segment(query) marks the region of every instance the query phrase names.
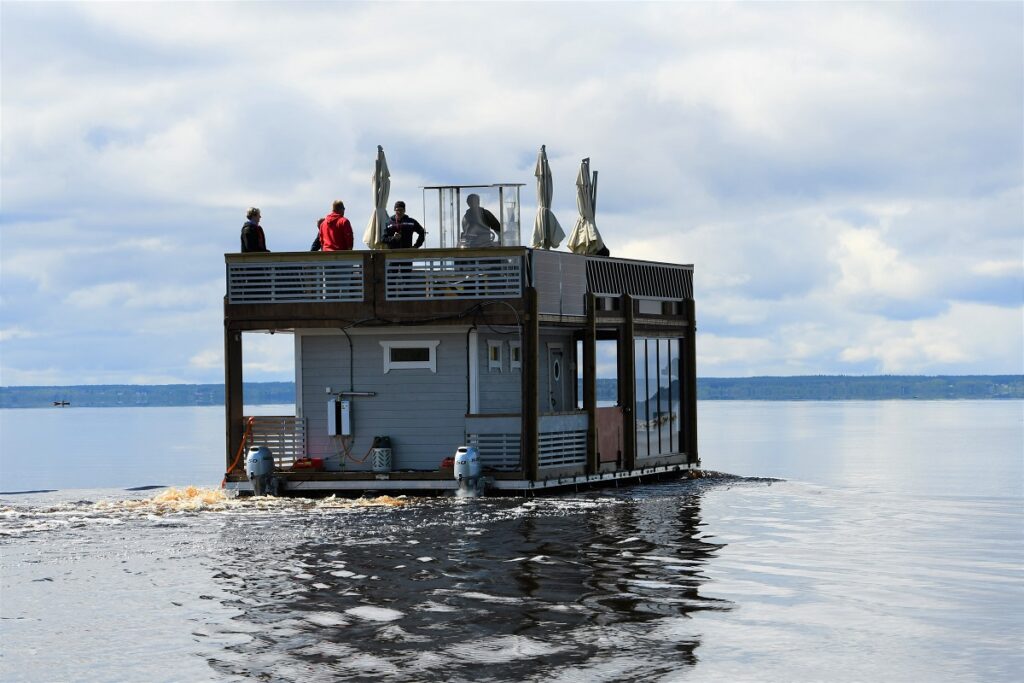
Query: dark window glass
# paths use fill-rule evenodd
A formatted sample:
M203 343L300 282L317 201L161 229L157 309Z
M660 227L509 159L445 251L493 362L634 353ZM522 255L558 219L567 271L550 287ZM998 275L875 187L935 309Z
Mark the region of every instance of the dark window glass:
M635 347L634 370L635 392L636 403L635 416L637 426L636 431L636 457L646 457L649 453L649 409L647 379L646 340L637 337L634 341Z
M429 362L430 358L430 347L402 348L390 347L390 358L391 362Z
M658 433L659 439L659 453L672 453L670 434L673 426L673 420L671 402L671 369L670 344L668 339L659 339L657 343L658 353L658 393L659 429Z
M679 362L679 343L677 339L671 339L669 343L669 392L670 428L669 432L670 440L670 450L675 453L682 450L678 437L681 421Z

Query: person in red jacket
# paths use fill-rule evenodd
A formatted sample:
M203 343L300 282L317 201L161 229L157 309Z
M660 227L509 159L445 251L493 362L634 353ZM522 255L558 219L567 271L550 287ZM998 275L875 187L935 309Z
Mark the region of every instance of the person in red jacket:
M349 220L344 217L345 205L340 199L333 202L332 211L323 220L319 227L319 238L321 249L325 251L352 250L354 241L352 228Z

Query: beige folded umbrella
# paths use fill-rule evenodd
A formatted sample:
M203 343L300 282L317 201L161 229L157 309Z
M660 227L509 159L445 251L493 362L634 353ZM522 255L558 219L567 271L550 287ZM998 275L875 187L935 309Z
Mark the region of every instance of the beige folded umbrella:
M591 177L589 157L582 161L576 183L577 187L577 204L579 216L567 242L567 246L572 253L583 254L595 254L605 246L595 223L597 180L596 170Z
M380 249L384 247L383 238L385 229L389 218L387 210L387 205L390 189L390 175L382 146L378 145L375 169L372 179L372 186L375 209L369 220L363 239L369 249Z
M535 175L537 179L537 197L538 207L535 219L532 241L532 247L547 249L557 248L565 236L564 232L551 208L553 189L552 177L546 152L546 148L543 144L536 160Z

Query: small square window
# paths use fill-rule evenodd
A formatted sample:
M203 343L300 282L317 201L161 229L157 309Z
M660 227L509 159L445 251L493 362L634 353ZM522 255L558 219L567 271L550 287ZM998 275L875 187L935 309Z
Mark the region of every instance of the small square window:
M488 370L491 371L502 372L502 352L503 342L500 340L488 340Z
M663 313L661 301L645 299L637 299L637 313L642 314L660 315Z
M521 370L522 366L521 347L521 343L518 341L513 341L509 343L510 349L510 369L514 370L518 369Z
M399 369L428 369L436 374L436 350L440 340L431 340L429 341L379 341L384 351L384 373Z

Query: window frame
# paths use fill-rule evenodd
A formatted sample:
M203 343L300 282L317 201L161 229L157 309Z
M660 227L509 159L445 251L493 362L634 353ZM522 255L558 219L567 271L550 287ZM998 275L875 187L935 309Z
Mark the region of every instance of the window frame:
M487 354L488 372L498 371L499 373L503 371L503 348L504 344L503 340L487 339ZM497 358L492 358L492 349L497 351Z
M386 340L378 342L383 349L383 373L387 374L392 370L429 369L433 373L437 373L437 347L441 340ZM429 353L428 361L391 361L391 352L392 348L427 348Z
M509 341L509 353L510 371L515 370L522 370L522 345L520 341ZM516 357L518 354L518 360Z

